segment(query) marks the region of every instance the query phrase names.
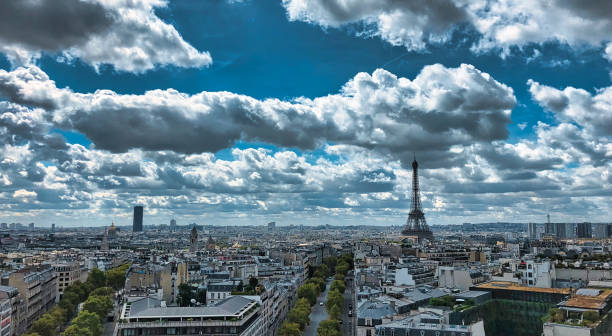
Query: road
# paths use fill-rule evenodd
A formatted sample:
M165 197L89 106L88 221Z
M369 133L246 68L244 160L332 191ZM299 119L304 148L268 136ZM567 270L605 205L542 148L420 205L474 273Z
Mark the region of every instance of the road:
M345 279L345 283L346 287L344 295L344 308L342 318L342 334L345 336L352 336L356 335L355 327L356 321L356 315L355 313L356 305L354 301L355 296L354 292L353 273L351 270L347 275ZM353 316L349 318L348 314L349 310L353 310Z
M122 305L116 302L114 304L113 310L113 314L115 317L113 321L112 322L104 321L103 322L103 331L102 336L114 336L115 327L119 319L119 315L122 308Z
M327 301L327 295L330 289L331 281L327 281L325 291L319 295L315 304L312 308L310 316L310 323L306 327L302 335L305 336L317 336L317 329L320 322L328 318L328 313L327 313L325 305L322 306L318 303Z

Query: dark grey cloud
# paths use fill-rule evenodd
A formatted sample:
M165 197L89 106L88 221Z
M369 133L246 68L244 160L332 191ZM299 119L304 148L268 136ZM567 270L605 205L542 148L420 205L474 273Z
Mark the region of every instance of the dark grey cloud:
M412 82L380 69L371 74L360 73L348 82L338 94L312 99L300 98L290 101L282 101L277 99L257 100L250 97L226 92L204 92L191 96L171 90L148 91L143 95L119 95L109 91L98 91L92 94L80 94L67 89L60 89L39 69L34 67L18 69L12 72L0 71L0 94L4 92L8 99L33 106L51 106L46 117L57 127L81 132L99 148L119 153L135 148L154 151L167 150L182 153L214 152L231 146L238 140L269 142L278 146L314 149L328 142L349 144L404 156L412 150L446 152L452 146L505 139L508 134L506 127L510 122L510 111L517 102L511 89L469 65L462 65L457 68L447 68L441 65L426 66Z
M92 35L100 33L110 28L114 21L115 14L98 3L79 0L63 0L59 1L39 0L2 0L0 4L0 41L10 44L22 45L28 48L52 51L64 49L86 42Z
M44 52L54 55L60 55L62 60L69 62L77 58L98 70L101 65L106 64L113 66L115 70L142 73L158 66L173 65L180 67L201 67L210 65L212 61L209 52L200 52L183 40L178 31L155 15L155 8L167 6L167 2L143 0L115 1L90 0L4 0L0 2L0 49L14 65L30 64Z

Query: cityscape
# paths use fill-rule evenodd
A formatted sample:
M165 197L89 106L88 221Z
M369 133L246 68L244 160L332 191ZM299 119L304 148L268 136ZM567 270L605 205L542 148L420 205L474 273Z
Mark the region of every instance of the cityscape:
M438 0L434 1L360 0L1 0L0 5L0 336L143 336L148 335L275 336L612 336L612 7L607 3L552 0Z

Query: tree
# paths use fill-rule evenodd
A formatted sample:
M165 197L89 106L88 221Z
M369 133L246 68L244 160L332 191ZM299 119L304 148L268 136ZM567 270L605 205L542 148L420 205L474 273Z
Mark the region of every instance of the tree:
M61 334L64 336L94 336L93 332L90 330L86 328L72 324Z
M56 322L53 317L48 314L44 314L43 316L35 321L29 331L39 334L41 336L52 336L56 335L56 330L59 325L57 320Z
M74 316L76 309L76 304L74 303L64 295L60 301L58 305L61 308L66 312L67 319L69 319ZM78 300L78 297L76 297L76 294L72 293L70 294L75 295L76 299ZM79 301L74 301L74 302L78 302Z
M205 289L199 289L195 295L196 301L204 305L206 304L206 295L207 293Z
M327 265L326 264L322 264L318 266L313 275L314 277L327 278L329 275L329 269Z
M329 257L327 257L323 259L323 263L326 264L332 274L333 273L335 272L335 267L337 263L337 257L333 256Z
M238 284L236 289L239 293L240 292L244 291L244 285L242 280L240 280L239 284Z
M300 329L300 330L304 330L304 328L308 325L309 321L309 316L310 312L308 307L308 309L301 307L294 307L288 314L287 321L298 324Z
M109 296L91 296L83 303L83 310L95 313L99 316L101 320L105 318L107 314L111 311L113 307L113 303Z
M106 278L108 286L110 286L115 289L117 290L123 288L125 283L125 275L126 274L115 271L110 271L112 272L108 272Z
M327 297L326 308L329 310L332 306L337 305L338 307L342 307L344 302L344 298L342 294L337 290L330 290Z
M345 285L343 281L339 280L334 280L330 286L330 290L337 290L342 293L344 293L345 289Z
M592 310L588 311L585 311L582 316L583 316L583 319L586 320L593 322L597 321L599 318L599 316L597 312Z
M328 310L328 311L330 318L337 320L339 320L341 317L342 313L342 309L340 306L336 305L332 305Z
M248 281L248 287L249 289L254 291L256 288L258 284L258 279L255 277L253 277L251 276Z
M340 260L336 266L336 274L341 274L343 278L347 275L346 274L350 268L350 266L347 262L342 259L341 262Z
M88 281L94 288L92 289L94 289L105 286L106 284L106 276L104 272L97 268L94 268L91 272L89 276Z
M109 287L100 287L91 292L89 296L112 296L114 293L115 292L113 288Z
M56 321L58 321L58 326L67 322L69 318L66 310L58 306L56 306L50 310L47 314L48 314Z
M315 304L317 299L318 293L319 293L318 288L315 284L311 283L306 283L298 288L298 298L306 298L309 302L311 306Z
M306 281L306 283L313 283L319 288L319 292L324 291L326 287L326 283L325 282L322 278L318 277L314 277Z
M194 291L193 287L187 283L183 283L178 286L179 291L177 300L180 306L190 306L192 297L193 298L195 298Z
M301 332L300 327L297 323L293 323L285 321L281 326L279 333L279 336L301 336Z
M317 329L317 335L320 336L342 336L342 333L341 333L339 321L335 320L328 319L323 321L319 324L319 325Z
M73 320L71 326L77 326L74 328L85 329L91 331L91 336L101 336L102 332L102 326L101 321L97 314L84 310Z

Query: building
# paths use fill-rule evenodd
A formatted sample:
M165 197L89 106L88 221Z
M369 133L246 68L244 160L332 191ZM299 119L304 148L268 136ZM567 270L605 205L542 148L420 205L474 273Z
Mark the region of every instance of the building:
M21 322L25 325L25 329L30 328L33 322L39 318L55 304L57 293L57 278L53 268L48 265L32 268L25 268L3 275L2 280L2 286L16 287L24 299L26 316L20 316Z
M448 323L443 315L432 311L423 311L416 315L411 316L405 319L376 326L376 336L410 336L414 335L425 336L485 336L484 324L482 320L475 323L467 325L453 325Z
M440 266L438 269L438 284L440 288L458 289L465 291L474 285L484 281L484 276L481 271L465 267L455 266Z
M528 223L528 227L529 239L532 240L537 240L542 239L542 238L546 232L546 224L536 223Z
M190 252L194 252L198 250L198 234L196 226L194 225L191 231L190 236Z
M612 319L609 313L612 308L612 289L583 288L577 290L575 294L569 299L563 302L558 305L563 319L545 323L543 327L543 336L603 336L612 335ZM585 313L589 312L590 316Z
M103 239L100 250L101 249L103 251L108 251L109 249L108 234L108 230L105 226L104 230Z
M237 282L230 280L226 281L214 282L209 283L206 289L207 302L206 302L208 306L213 306L218 303L231 296L231 292L236 290Z
M549 288L553 287L556 280L556 271L553 263L549 261L542 261L538 262L534 260L523 260L517 266L517 271L521 273L520 281L521 285L532 287Z
M523 301L534 302L549 303L556 304L570 297L571 293L571 289L565 288L548 288L528 287L522 286L512 282L504 281L491 281L470 288L470 290L483 291L490 291L493 299L499 299Z
M167 307L164 301L152 298L144 298L124 305L121 312L121 317L117 326L118 336L152 335L234 335L265 336L265 326L261 316L261 308L259 303L254 300L239 296L233 296L212 307L201 306L197 307Z
M267 224L267 228L269 232L271 232L275 230L276 226L276 222L270 222Z
M369 300L364 302L359 303L356 313L357 313L357 323L356 332L357 336L372 336L375 332L375 327L382 324L391 322L393 320L393 316L397 314L393 303L389 302L382 302L375 300Z
M10 299L6 298L7 299L0 299L0 336L6 336L11 335L12 331L11 325L12 311L12 305Z
M580 223L576 224L576 230L577 238L592 238L592 224L587 222L583 222L585 223Z
M72 284L77 281L86 282L88 275L88 271L86 267L78 262L65 262L54 264L53 268L56 278L57 287L56 302L59 302L63 294L65 289Z
M176 231L176 229L177 223L175 219L171 219L170 222L170 231L172 232Z
M143 230L143 206L135 206L134 208L133 221L133 232L142 232Z
M11 335L15 336L25 333L26 323L20 324L20 322L25 315L25 305L22 297L17 288L5 286L0 286L1 328L1 336ZM7 304L10 305L10 314L7 318L6 314L9 307L6 307Z

